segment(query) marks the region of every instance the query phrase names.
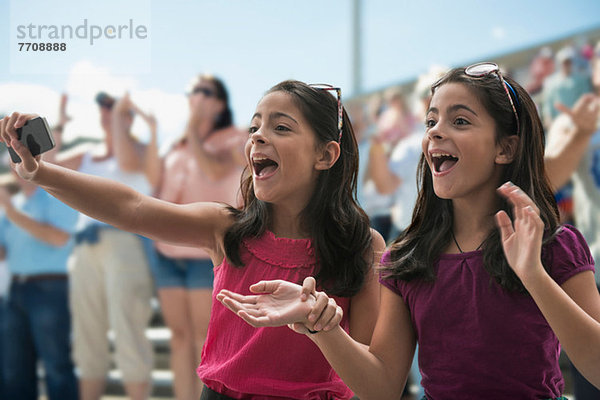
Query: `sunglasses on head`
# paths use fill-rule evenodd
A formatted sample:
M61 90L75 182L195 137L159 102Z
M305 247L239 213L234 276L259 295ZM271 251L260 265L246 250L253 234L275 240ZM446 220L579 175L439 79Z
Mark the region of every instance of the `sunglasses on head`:
M519 119L517 111L515 105L509 91L510 90L513 94L518 106L518 98L516 92L512 87L502 76L499 68L497 64L490 62L483 62L481 63L473 64L465 69L465 74L471 77L482 77L494 73L498 76L508 97L510 104L516 120L517 126L517 134L519 134Z
M212 90L208 88L199 86L194 88L193 88L189 95L203 94L206 97L217 97L217 94Z
M338 132L339 134L338 139L338 143L341 142L342 135L343 121L343 109L341 97L341 88L337 87L333 87L332 85L326 84L310 84L310 86L316 89L335 92L337 100L338 112Z

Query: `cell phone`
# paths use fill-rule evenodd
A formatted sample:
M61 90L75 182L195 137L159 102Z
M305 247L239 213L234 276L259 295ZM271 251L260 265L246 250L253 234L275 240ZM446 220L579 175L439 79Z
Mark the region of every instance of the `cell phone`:
M36 156L54 148L55 144L54 140L50 132L50 129L45 118L41 117L37 117L27 121L23 127L16 129L18 140L24 145L28 147L32 155ZM20 163L21 159L11 147L8 147L8 151L13 162L16 163Z

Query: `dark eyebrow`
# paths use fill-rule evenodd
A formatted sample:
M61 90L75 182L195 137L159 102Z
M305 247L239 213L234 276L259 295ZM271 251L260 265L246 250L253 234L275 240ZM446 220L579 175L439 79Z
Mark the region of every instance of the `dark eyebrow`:
M478 116L476 112L467 106L462 104L457 104L453 105L448 108L448 112L453 112L463 109L461 110L466 110L475 115L476 116ZM439 114L439 110L434 107L432 107L428 109L427 113L434 112L432 113Z
M287 118L291 120L295 123L298 124L298 123L294 118L289 115L282 112L274 112L270 114L270 116L272 119L279 118ZM252 116L251 121L255 119L257 117L262 118L262 115L259 113L257 112Z
M289 115L282 112L274 112L270 114L270 116L272 119L279 118L287 118L291 120L295 123L298 124L298 123L294 118Z

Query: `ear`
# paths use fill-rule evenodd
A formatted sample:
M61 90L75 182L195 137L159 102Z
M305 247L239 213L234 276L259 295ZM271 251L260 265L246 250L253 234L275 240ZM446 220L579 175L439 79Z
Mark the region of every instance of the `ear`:
M502 139L502 141L498 147L498 151L495 158L495 164L510 164L514 160L520 139L517 135L512 135Z
M339 142L334 141L330 141L321 149L318 155L316 160L315 169L320 170L326 170L331 168L335 163L338 159L341 151Z

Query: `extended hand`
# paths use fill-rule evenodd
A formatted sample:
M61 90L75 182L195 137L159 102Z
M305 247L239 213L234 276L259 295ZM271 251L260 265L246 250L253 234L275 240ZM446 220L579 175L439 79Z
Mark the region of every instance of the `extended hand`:
M308 329L321 330L329 330L336 326L341 321L343 314L341 308L323 292L314 291L315 281L311 276L304 280L304 287L283 280L265 281L258 282L250 287L250 291L254 293L263 293L258 295L241 295L224 289L216 296L224 305L254 327L269 327L288 325L299 333L309 333Z
M226 290L222 290L216 297L224 305L254 327L271 327L282 326L298 322L306 322L315 299L306 301L301 299L302 287L298 285L282 280L274 280L272 281L261 281L251 286L250 290L255 293L264 293L256 295L243 295Z
M28 181L34 178L40 164L40 156L33 157L29 149L18 140L16 129L21 128L28 120L38 117L34 114L22 114L15 112L11 115L0 120L0 141L12 148L23 161L17 164L11 162L11 166L17 173L20 177Z
M518 187L508 181L497 190L507 199L513 208L514 221L511 220L505 211L499 211L496 215L496 221L500 230L502 243L505 255L510 266L521 280L526 279L529 275L544 269L541 262L541 244L545 225L539 216L539 210L533 201Z

